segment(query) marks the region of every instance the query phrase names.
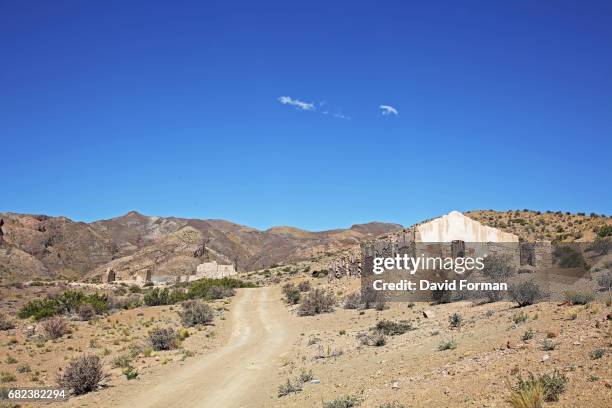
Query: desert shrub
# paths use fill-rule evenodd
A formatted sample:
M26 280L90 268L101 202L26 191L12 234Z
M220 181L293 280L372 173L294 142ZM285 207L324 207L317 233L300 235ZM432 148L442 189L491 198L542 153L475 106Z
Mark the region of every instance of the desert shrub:
M27 318L32 317L36 320L39 320L53 316L60 313L59 303L54 299L50 299L35 299L30 301L20 309L17 316L23 319Z
M386 345L387 341L387 336L383 333L379 331L375 331L370 334L365 333L358 337L361 343L361 344L365 345L378 347Z
M516 271L512 263L511 256L506 254L491 254L484 258L483 262L484 266L481 272L483 275L489 278L493 281L505 282L510 278L515 275Z
M356 291L356 292L351 293L346 296L343 303L343 307L346 309L357 309L361 307L362 307L361 296L360 292Z
M545 374L540 376L539 380L542 384L544 391L544 397L545 401L552 402L558 401L561 394L565 391L567 382L567 377L563 374L556 370L549 374Z
M79 307L78 312L79 318L83 321L88 321L92 319L95 315L95 311L91 305L88 304L84 304Z
M0 371L0 383L4 383L15 382L16 380L16 376L12 373L4 371Z
M544 296L538 284L532 279L512 285L509 290L511 298L521 307L533 304Z
M135 285L130 285L129 290L130 293L142 293L142 289L139 286Z
M282 397L290 394L298 392L302 390L302 384L299 382L293 382L289 379L287 379L286 383L281 384L278 389L278 397Z
M569 246L557 246L553 252L557 264L562 268L571 268L582 267L586 266L585 260L581 252L578 250Z
M547 338L542 342L542 347L544 351L551 351L555 349L556 347L556 343L553 341Z
M572 305L585 305L593 301L595 297L594 293L590 292L585 292L579 291L569 290L564 292L565 299Z
M597 282L600 288L600 290L605 291L612 291L612 271L610 270L606 270L597 280Z
M310 381L314 379L314 374L313 376L312 370L307 371L304 369L303 368L298 377L298 379L301 383L305 383Z
M456 349L458 344L457 343L454 339L450 339L448 340L443 340L440 344L439 342L438 349L439 351L450 350Z
M380 405L379 404L379 408L406 408L406 406L398 401L395 401L391 402L387 402Z
M209 295L210 299L222 299L227 297L231 297L235 295L235 291L233 288L229 287L216 286L212 286L209 291Z
M96 314L103 314L107 312L109 308L108 303L108 296L105 294L94 293L89 295L85 298L84 302L92 307Z
M182 323L186 326L190 327L201 324L205 325L210 324L213 320L213 311L211 307L199 300L190 300L182 303L181 305L182 309L179 313L181 318Z
M161 289L156 287L148 291L144 296L144 301L145 305L149 306L153 306L166 305L170 304L170 296L169 292L167 288Z
M525 313L521 311L522 312L516 313L512 316L512 319L515 325L519 325L519 324L523 323L528 320L528 315Z
M309 281L303 281L298 284L298 288L300 292L307 292L311 290L311 285Z
M511 396L510 401L512 406L517 408L542 407L544 401L551 402L559 401L559 396L566 390L567 379L565 375L556 370L549 374L544 374L537 377L530 373L527 378L518 377L515 385L511 387Z
M410 322L406 321L402 321L396 322L384 319L377 322L375 326L369 330L377 331L389 336L401 335L412 329Z
M106 376L103 371L101 360L97 355L85 355L71 361L69 365L58 379L58 384L62 387L71 390L74 394L79 395L94 391Z
M595 231L596 233L599 238L603 238L607 237L612 236L612 225L607 225L599 227Z
M604 238L598 237L586 249L593 252L597 255L604 255L610 252L612 245L612 240L608 238Z
M43 321L41 324L42 327L47 336L52 339L56 339L61 337L70 331L66 322L63 317L55 316L56 317L51 317Z
M310 316L322 313L327 313L332 311L335 304L335 299L333 293L327 292L321 289L315 289L305 294L305 295L298 309L298 315L303 316Z
M323 401L323 408L351 408L359 406L361 404L361 400L357 396L349 395L345 395L330 401Z
M4 314L0 313L0 331L6 330L10 330L15 328L15 326L14 322L8 319Z
M17 371L19 373L27 373L31 371L30 365L23 363L19 365L18 364Z
M176 348L178 344L178 338L177 334L173 328L155 328L149 332L148 340L152 348L157 351L164 350L168 350Z
M295 304L299 303L301 296L299 288L295 287L295 285L291 283L288 283L283 286L282 290L285 296L285 298L288 304Z
M451 315L448 318L450 326L453 328L458 328L462 325L463 321L463 317L458 313L457 314L456 312Z
M522 382L511 388L511 392L508 401L513 408L542 408L544 403L544 390L542 384L539 382Z
M605 354L605 349L601 348L597 348L590 353L590 357L593 359L598 359L602 358Z
M533 329L531 328L529 328L523 333L522 338L523 341L527 341L531 339L535 336L535 333Z
M131 380L137 378L139 374L139 373L134 367L130 366L123 368L122 372L125 376L127 380Z
M129 367L132 361L132 359L129 355L125 354L121 354L113 358L112 363L112 367L115 368L124 368Z
M374 308L377 310L383 310L387 308L386 301L384 294L379 291L368 290L363 293L361 300L364 309L369 309Z
M254 283L245 282L239 279L226 277L219 279L212 279L206 278L198 280L189 284L187 294L188 298L195 299L193 298L211 299L211 288L216 287L231 289L255 287Z

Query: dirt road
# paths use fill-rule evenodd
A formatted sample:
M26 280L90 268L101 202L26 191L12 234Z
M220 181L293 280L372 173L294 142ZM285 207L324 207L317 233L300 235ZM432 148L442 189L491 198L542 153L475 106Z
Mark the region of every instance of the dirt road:
M228 344L198 360L194 360L163 378L156 384L143 387L128 398L123 399L117 406L129 408L144 407L260 407L268 405L271 398L276 398L275 394L278 384L275 380L280 359L288 351L295 336L291 316L281 302L278 288L261 288L240 290L236 297L231 316L232 331Z

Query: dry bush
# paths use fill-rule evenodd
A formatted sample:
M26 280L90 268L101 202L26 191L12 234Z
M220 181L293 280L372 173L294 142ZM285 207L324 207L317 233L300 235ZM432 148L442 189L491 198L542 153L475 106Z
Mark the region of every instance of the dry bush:
M15 328L15 325L13 321L9 320L5 317L5 315L0 313L0 331L6 330L10 330Z
M295 285L291 283L288 283L283 286L282 290L286 300L288 304L294 305L300 302L301 294L299 288L295 287Z
M58 317L52 317L45 320L41 323L43 329L47 336L51 339L56 339L61 337L69 332L68 324L62 317L56 316Z
M544 296L544 295L538 284L532 279L515 284L510 287L510 295L513 300L521 307L533 304Z
M298 315L303 316L310 316L322 313L332 312L335 304L335 298L333 293L327 292L321 289L314 289L306 294L298 310Z
M87 304L83 304L79 306L78 312L79 318L83 321L88 321L92 319L95 315L95 311L91 305Z
M351 395L344 395L346 396L339 397L333 400L329 401L323 401L323 408L351 408L359 406L361 404L361 400L357 396Z
M369 329L373 331L377 331L389 336L401 335L412 329L412 326L410 322L404 320L397 322L392 321L384 319L377 322L375 326Z
M298 284L298 288L300 292L307 292L311 290L311 285L309 281L303 281Z
M74 394L79 395L95 390L101 382L106 376L103 371L102 364L99 357L95 355L84 355L70 362L69 366L65 369L63 374L58 379L58 384L62 387L72 390Z
M164 350L168 350L176 348L178 344L178 338L177 334L173 328L155 328L149 332L148 340L152 347L157 351Z
M190 327L201 324L206 325L212 322L214 317L212 308L201 301L197 300L192 300L181 303L182 310L179 314L184 325Z
M374 331L372 334L362 333L357 337L362 345L365 345L378 347L386 345L387 341L387 337L383 332L379 331Z
M343 307L346 309L358 309L362 307L361 296L360 292L356 291L356 292L351 293L346 296L343 303Z

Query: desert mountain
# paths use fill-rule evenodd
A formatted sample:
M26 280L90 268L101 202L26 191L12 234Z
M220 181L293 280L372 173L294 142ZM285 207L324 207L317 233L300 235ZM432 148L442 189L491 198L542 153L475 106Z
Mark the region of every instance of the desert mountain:
M0 213L0 218L4 223L0 237L0 282L8 282L44 278L81 278L99 273L111 266L118 274L130 275L145 269L150 269L153 275L175 275L192 273L199 262L210 260L237 265L239 272L268 267L274 264L290 263L318 255L349 248L379 235L401 229L400 225L375 222L355 225L347 229L313 232L291 227L274 227L264 231L222 220L207 220L146 216L133 211L120 217L88 223L73 221L67 218L9 213Z

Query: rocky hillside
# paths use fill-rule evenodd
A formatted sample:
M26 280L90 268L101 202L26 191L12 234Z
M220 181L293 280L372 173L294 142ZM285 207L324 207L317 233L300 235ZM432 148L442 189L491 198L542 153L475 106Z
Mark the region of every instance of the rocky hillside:
M490 210L467 211L465 215L480 222L485 225L518 235L523 240L527 241L544 240L564 242L574 242L592 241L598 236L607 236L612 235L612 216L595 214L560 212L543 212L527 210L520 210L501 212Z
M221 220L204 220L146 216L133 211L120 217L91 223L75 222L67 218L7 213L0 213L4 224L1 228L0 243L0 282L8 282L44 278L72 278L77 279L99 273L111 266L118 274L130 275L144 269L150 269L154 276L166 276L190 273L202 261L211 259L223 263L235 263L241 271L265 268L275 264L290 263L350 247L381 234L401 229L401 225L372 222L367 224L355 225L350 228L318 232L312 232L290 227L275 227L265 231Z

